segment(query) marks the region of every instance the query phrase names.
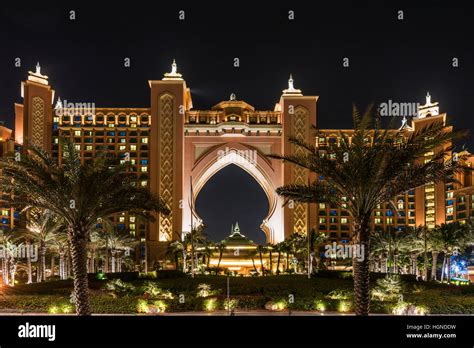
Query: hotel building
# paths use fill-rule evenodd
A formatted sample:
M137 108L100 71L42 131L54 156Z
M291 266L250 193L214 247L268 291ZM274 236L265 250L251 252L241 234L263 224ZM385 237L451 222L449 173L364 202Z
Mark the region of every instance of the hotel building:
M300 137L314 143L322 151L330 144L339 142L339 129L320 129L316 139L310 128L311 124L318 126L316 115L317 96L307 96L294 87L292 78L272 110L258 110L233 95L208 110L193 110L191 91L173 61L172 70L161 79L148 81L150 89L150 105L145 108L126 107L120 108L97 107L89 104L64 102L57 98L47 76L42 74L39 64L34 72L30 71L27 80L21 83L22 104L15 104L15 131L0 126L0 154L4 156L14 152L14 144L32 143L46 149L61 161L60 137L70 138L74 142L83 162L92 158L99 152L108 152L131 164L137 176L137 184L148 187L159 195L169 206L171 214L167 216L159 215L155 223L146 223L127 213L113 217L118 225L131 231L142 243L142 255L146 254L149 260L161 259L168 243L190 230L191 220L198 224L202 222L193 204L200 190L213 175L227 165L233 163L245 170L261 185L269 201L269 210L260 227L265 233L268 242L277 243L295 232L305 233L310 226L328 234L330 241L348 241L350 237L350 217L344 206L330 206L326 204L298 204L282 206L282 200L274 193L277 187L291 183L307 183L306 170L265 157L270 153L289 154L296 151L287 139L291 135ZM458 183L437 183L414 189L396 198L397 212L386 205L374 210L373 227L402 229L408 226L426 225L430 227L449 221L466 221L474 216L473 172L458 174ZM401 126L406 133L412 132L431 122L446 122L446 113L439 113L439 105L428 96L425 105L419 108L417 116L408 123L405 118ZM0 208L0 228L12 228L16 212ZM474 156L469 156L466 165L474 166ZM429 160L432 154L427 153L423 160ZM341 130L350 136L353 130Z

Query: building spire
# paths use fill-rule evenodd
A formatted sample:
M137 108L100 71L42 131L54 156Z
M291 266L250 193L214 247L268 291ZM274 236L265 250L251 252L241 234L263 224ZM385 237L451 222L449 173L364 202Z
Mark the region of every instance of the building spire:
M302 91L298 89L295 89L294 85L294 81L291 73L288 80L288 88L284 90L283 91L283 95L293 95L302 96Z
M63 108L63 104L61 99L59 96L55 105L55 109L61 109Z
M288 91L292 91L296 90L294 88L294 82L292 76L292 75L291 73L288 81Z
M178 73L176 61L174 58L171 67L171 72L167 73L164 74L164 80L177 79L182 79L182 74Z
M36 72L34 72L38 75L41 75L41 67L38 61L36 67Z

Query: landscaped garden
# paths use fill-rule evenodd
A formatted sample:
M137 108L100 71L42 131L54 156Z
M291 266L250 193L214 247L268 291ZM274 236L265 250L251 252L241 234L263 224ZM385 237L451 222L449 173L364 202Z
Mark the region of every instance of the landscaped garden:
M262 310L273 311L308 311L349 313L353 311L353 282L351 272L322 271L310 280L305 275L287 275L260 277L197 276L192 278L179 272L161 271L146 275L135 273L112 274L113 279L105 279L100 275L89 274L91 313L126 314L176 312L197 311L201 312ZM394 314L474 314L474 287L469 285L461 286L442 284L435 282L418 282L410 275L405 276L373 274L371 285L371 313ZM14 287L3 287L0 293L0 306L3 312L66 314L74 312L73 282L69 280L60 280L40 283L19 285ZM227 282L229 278L229 297L227 293Z

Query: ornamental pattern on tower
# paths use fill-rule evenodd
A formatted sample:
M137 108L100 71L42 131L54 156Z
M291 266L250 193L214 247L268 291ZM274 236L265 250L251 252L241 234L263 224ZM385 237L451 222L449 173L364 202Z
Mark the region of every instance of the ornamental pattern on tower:
M295 112L292 118L292 127L294 136L303 140L307 139L308 122L309 114L306 108L300 106L295 108ZM294 208L294 232L299 233L306 233L307 229L307 206L303 203L295 203ZM303 185L307 184L307 174L304 168L297 166L293 166L293 176L295 184ZM300 155L304 154L304 150L300 147L294 147L293 150L295 155Z
M32 122L31 137L30 141L32 145L42 147L44 140L45 123L44 110L44 105L45 107L44 100L40 97L33 97L32 102Z
M160 149L161 149L160 164L160 178L159 195L169 207L173 207L173 173L173 162L174 154L173 150L174 120L174 97L168 93L161 96L159 103L160 107L159 111L161 116ZM159 241L172 241L173 213L171 208L171 213L166 216L160 213L159 222Z

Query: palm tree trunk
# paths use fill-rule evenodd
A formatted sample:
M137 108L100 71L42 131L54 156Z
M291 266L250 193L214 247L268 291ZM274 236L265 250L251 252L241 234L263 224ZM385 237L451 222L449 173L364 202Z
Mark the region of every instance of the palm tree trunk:
M450 284L451 282L451 256L449 253L446 257L447 274L447 283Z
M265 276L265 270L263 265L263 261L262 252L260 249L259 254L259 255L261 266L262 277L263 276Z
M86 316L91 314L89 299L88 288L87 265L87 244L86 233L81 229L76 229L75 231L69 230L69 237L72 263L72 267L74 278L74 289L76 310L76 314L82 316Z
M278 253L277 264L276 270L276 274L279 275L280 273L280 268L279 270L281 257L281 252L279 249Z
M59 271L60 279L62 280L66 279L65 261L65 258L64 251L60 251L59 266Z
M217 270L220 266L220 265L222 258L223 254L223 250L221 249L220 251L219 258L217 266Z
M432 251L432 265L431 276L431 280L437 280L437 264L438 252L436 251Z
M51 273L50 277L54 277L55 260L54 255L53 254L52 256L51 254Z
M44 242L42 242L41 245L41 258L40 256L41 264L41 271L40 278L41 276L41 281L45 281L46 279L46 247L44 244Z
M444 254L442 266L441 277L441 282L443 282L444 278L445 270L446 258L446 254Z
M27 256L26 254L27 260L27 267L28 277L27 284L31 284L33 282L32 279L32 272L31 253L31 243L28 239L26 242L26 250Z
M111 272L114 273L116 272L116 265L115 252L113 249L111 252Z
M362 260L354 254L352 262L353 266L355 303L355 315L367 316L369 314L370 306L370 300L369 296L370 292L369 287L369 281L370 275L369 271L370 233L370 215L365 217L363 216L354 218L353 227L353 242L359 245L362 250L363 247L363 255Z

